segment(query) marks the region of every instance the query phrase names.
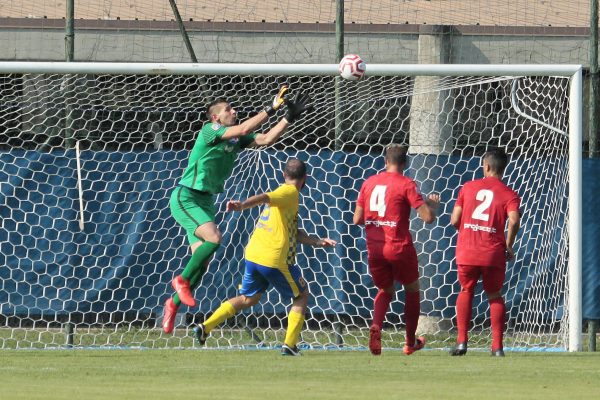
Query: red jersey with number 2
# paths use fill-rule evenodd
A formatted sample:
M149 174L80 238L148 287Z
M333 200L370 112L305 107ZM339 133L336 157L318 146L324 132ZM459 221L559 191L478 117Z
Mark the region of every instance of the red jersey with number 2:
M419 208L425 202L417 190L416 183L410 178L395 172L382 172L367 179L362 185L357 202L358 206L364 209L365 225L368 251L371 256L383 256L388 258L395 253L400 253L406 245L412 246L412 239L409 229L410 208Z
M455 206L460 206L462 211L458 233L458 237L456 249L456 261L458 265L485 266L506 266L506 261L505 248L506 250L505 227L508 213L512 211L519 211L520 201L519 196L499 179L494 177L488 177L481 179L467 182L460 191Z

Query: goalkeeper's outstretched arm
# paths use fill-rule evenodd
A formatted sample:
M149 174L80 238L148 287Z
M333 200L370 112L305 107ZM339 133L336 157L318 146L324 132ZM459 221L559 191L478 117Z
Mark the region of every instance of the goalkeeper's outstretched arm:
M288 90L288 87L284 85L279 90L279 91L275 96L272 103L259 113L240 124L229 127L221 138L225 140L246 135L254 131L267 120L269 116L275 113L285 102L285 96Z
M261 112L245 121L241 124L228 127L222 137L221 136L222 140L227 140L246 135L252 132L266 121L268 116L267 116L266 112L262 111Z
M307 112L313 109L313 105L309 104L311 98L306 94L300 94L292 101L287 101L287 111L286 116L281 119L272 129L265 133L256 135L254 142L249 147L262 146L267 146L276 142L286 130L288 126Z
M256 135L255 140L249 147L264 146L268 146L276 142L286 130L289 125L288 121L283 117L273 128L266 133Z

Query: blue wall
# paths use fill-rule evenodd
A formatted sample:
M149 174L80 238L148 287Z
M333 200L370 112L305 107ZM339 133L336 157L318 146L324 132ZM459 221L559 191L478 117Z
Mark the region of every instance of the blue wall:
M594 211L597 207L596 198L600 198L600 159L585 159L583 163L583 194L582 199L583 207L583 263L583 317L589 319L600 319L600 214Z
M75 312L134 311L161 314L162 304L170 292L169 281L187 259L188 248L180 229L169 214L168 195L179 179L188 151L163 151L138 153L82 152L86 224L84 233L79 230L75 161L73 151L48 153L10 151L0 154L0 212L2 220L0 237L0 315L51 315ZM353 207L362 179L383 168L382 159L338 152L293 153L262 151L243 153L240 157L235 183L217 199L221 211L227 198L244 198L257 192L257 188L274 188L278 184L282 164L292 154L310 163L311 171L308 188L303 191L302 226L307 232L337 239L341 244L334 250L305 248L299 251L298 262L311 286L313 312L369 316L375 291L367 272L362 228L351 225ZM457 287L454 263L455 230L449 226L449 216L460 183L478 176L479 159L436 156L413 156L407 174L417 180L423 191L440 190L443 201L443 213L436 224L425 227L416 220L411 224L417 235L434 239L417 245L422 257L424 295L423 312L451 318ZM536 191L521 194L526 215L518 242L518 260L508 266L507 306L518 312L531 290L544 290L544 280L561 278L554 267L562 256L554 245L542 262L527 237L554 231L553 227L565 225L563 216L548 224L546 193L566 183L546 170L548 160L514 160L506 174L510 185L520 171L535 171ZM209 312L223 299L234 295L241 276L243 249L259 210L242 213L219 213L217 221L224 232L224 243L211 266L197 295L201 312ZM600 269L598 259L598 244L600 240L600 216L586 211L595 209L594 198L600 195L600 161L584 159L584 318L600 318ZM557 304L543 319L560 319L563 304ZM275 308L268 302L262 302L263 312L284 311L282 304ZM484 301L478 296L475 306L485 308ZM396 301L394 311L401 311L401 305ZM429 175L419 176L426 169Z

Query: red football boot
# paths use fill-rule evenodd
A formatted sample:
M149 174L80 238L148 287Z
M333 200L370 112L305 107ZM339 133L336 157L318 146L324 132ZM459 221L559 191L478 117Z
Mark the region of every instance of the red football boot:
M409 355L413 354L416 351L423 349L426 343L426 339L422 336L416 339L416 342L414 346L405 345L403 349L404 354Z
M164 332L168 334L173 332L178 306L173 302L172 298L168 298L164 306L162 327Z
M370 350L373 355L380 355L381 353L381 330L379 326L377 325L373 325L370 327L370 331L369 348Z
M185 280L181 275L179 275L173 279L171 283L173 288L177 293L181 302L187 306L194 307L196 304L195 300L191 292L190 287L189 281Z

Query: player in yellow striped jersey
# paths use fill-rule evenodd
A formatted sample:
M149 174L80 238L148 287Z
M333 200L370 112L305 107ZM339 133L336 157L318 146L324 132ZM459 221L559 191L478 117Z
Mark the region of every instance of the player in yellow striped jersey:
M297 242L317 247L330 247L338 244L334 240L327 238L317 238L308 235L298 227L298 212L300 191L306 182L306 165L300 160L293 158L287 161L284 171L285 182L274 191L253 196L242 202L235 200L227 202L227 211L238 211L265 204L245 251L245 269L239 296L226 301L205 321L193 330L200 344L204 344L208 335L215 327L241 310L255 305L261 298L263 293L272 285L282 296L294 299L288 315L288 324L285 340L282 346L282 355L300 355L297 344L303 323L309 294L307 285L301 274L301 270L295 263Z

